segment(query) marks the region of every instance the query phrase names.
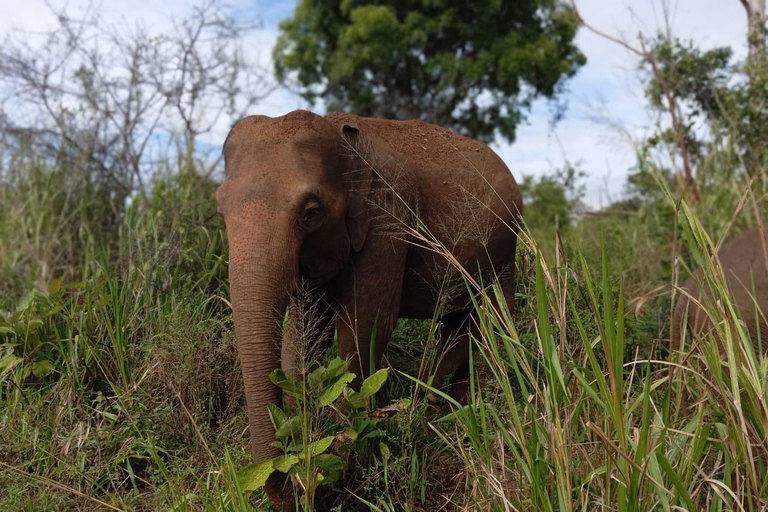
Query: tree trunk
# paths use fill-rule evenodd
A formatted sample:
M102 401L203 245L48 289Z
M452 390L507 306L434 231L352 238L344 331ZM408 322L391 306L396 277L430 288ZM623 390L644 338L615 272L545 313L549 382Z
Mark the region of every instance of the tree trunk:
M766 0L740 0L746 11L748 22L748 39L749 51L748 60L749 66L753 73L759 72L765 68L766 60Z

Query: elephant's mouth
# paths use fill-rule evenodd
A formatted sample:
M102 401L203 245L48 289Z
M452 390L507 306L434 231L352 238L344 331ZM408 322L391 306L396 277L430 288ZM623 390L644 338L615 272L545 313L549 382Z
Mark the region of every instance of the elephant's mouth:
M323 269L321 265L313 264L306 260L300 259L299 265L300 279L310 288L315 288L327 283L333 278L334 274L333 269Z

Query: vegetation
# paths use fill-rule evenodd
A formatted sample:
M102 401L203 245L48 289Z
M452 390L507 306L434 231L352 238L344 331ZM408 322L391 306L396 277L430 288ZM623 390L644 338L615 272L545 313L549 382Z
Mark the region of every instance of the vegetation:
M674 107L682 133L667 121L639 146L627 200L575 222L572 208L579 196L578 172L571 167L544 179L521 180L528 202L527 227L520 237L516 303L507 305L494 282L477 291L475 306L481 313L480 335L474 348L470 405L461 407L445 396L437 409L423 398L430 385L423 372L434 360L439 321L401 321L388 351L389 368L371 376L359 394L346 387L350 375L333 351L307 365L299 381L276 371L272 377L294 400L270 409L284 456L261 466L251 465L242 385L229 305L225 230L213 198L214 185L181 143L157 165L144 190L118 202L101 188L111 164L93 166L93 155L60 139L61 151L45 150L6 125L0 152L0 510L270 510L258 487L269 471L284 474L295 484L300 508L337 511L522 510L564 511L577 510L764 510L768 505L768 375L765 357L750 340L728 298L723 270L712 257L720 240L763 220L768 208L762 145L748 122L763 97L751 86L763 79L753 64L733 64L748 80L716 82L726 52L699 52L685 43L648 40L643 59L651 105L666 120ZM667 354L669 315L677 287L697 266L703 268L702 280L722 298L708 310L719 336L687 340L685 357ZM705 103L689 78L696 71L711 78L717 98L744 98ZM689 155L699 199L684 174L682 153ZM707 132L688 130L696 115Z
M403 119L419 119L449 127L460 133L489 142L498 136L513 142L516 128L533 100L541 95L552 99L563 89L565 81L584 64L585 58L573 42L579 24L571 8L559 0L529 0L512 2L443 0L436 2L396 1L381 2L300 0L293 17L281 23L281 35L274 50L276 76L280 79L290 78L297 82L304 97L312 101L322 97L329 111L351 111L359 115Z

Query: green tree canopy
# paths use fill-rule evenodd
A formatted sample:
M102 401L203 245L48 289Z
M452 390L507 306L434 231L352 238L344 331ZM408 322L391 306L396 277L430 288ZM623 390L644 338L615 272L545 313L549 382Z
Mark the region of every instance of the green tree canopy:
M419 119L450 127L460 133L488 141L499 135L513 142L516 128L533 99L541 95L553 99L565 83L587 60L573 43L579 23L571 9L559 0L300 0L293 17L280 24L281 34L274 49L275 67L278 78L295 77L305 98L312 101L322 97L330 111L351 111L359 115L404 119Z

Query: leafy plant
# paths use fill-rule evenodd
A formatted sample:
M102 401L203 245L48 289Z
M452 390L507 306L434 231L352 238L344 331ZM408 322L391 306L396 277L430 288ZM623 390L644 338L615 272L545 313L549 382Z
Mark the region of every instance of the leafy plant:
M28 293L21 299L13 312L0 311L0 383L18 366L18 370L15 374L16 378L16 384L21 384L32 375L38 378L46 378L54 369L54 364L50 359L46 349L46 335L45 330L47 319L54 311L54 304L49 295L34 289ZM57 290L61 286L59 282L54 282L50 290Z
M314 362L300 380L292 378L279 368L270 375L271 381L297 405L282 407L270 403L269 410L275 430L275 445L281 448L285 454L242 468L238 473L238 481L244 491L253 491L263 487L270 476L277 471L290 476L295 489L299 490L301 503L307 510L311 510L318 487L336 482L347 467L348 460L353 453L368 452L375 440L386 433L378 425L383 420L391 417L408 407L410 400L404 400L376 409L372 398L386 382L389 370L385 368L374 373L364 380L358 392L348 386L356 376L348 371L349 363L336 356L326 367ZM384 459L389 456L389 448L382 443L377 443L378 451Z

